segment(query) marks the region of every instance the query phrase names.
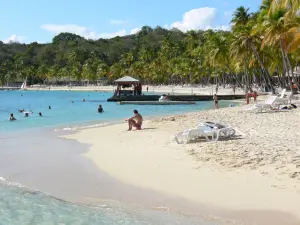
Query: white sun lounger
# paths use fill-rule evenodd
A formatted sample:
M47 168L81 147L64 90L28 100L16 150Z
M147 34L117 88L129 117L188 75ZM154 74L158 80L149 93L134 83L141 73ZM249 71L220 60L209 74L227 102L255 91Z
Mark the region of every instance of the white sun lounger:
M194 140L201 138L205 138L207 142L208 141L218 141L221 137L224 138L229 138L234 136L235 135L235 131L232 127L214 123L210 122L203 122L205 123L201 123L195 128L188 129L183 132L176 135L175 137L175 141L179 144L185 144L193 140Z
M263 102L260 102L256 104L252 107L246 110L257 110L261 112L264 110L268 110L275 109L279 110L280 105L282 105L286 102L281 101L277 96L270 96L268 99Z

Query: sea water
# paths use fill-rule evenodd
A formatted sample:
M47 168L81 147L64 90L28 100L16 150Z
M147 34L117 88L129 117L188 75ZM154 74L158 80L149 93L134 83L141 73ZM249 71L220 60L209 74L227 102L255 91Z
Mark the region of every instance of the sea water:
M2 140L2 148L0 147L0 157L14 152L7 149L3 149L3 146L12 148L18 144L18 139L7 139L5 135L10 134L16 136L22 134L22 141L26 140L26 135L32 135L31 130L34 130L35 134L37 129L53 130L58 128L70 128L90 126L94 124L103 124L121 120L132 115L133 108L139 110L142 115L147 117L195 111L211 108L213 106L212 102L199 102L193 105L147 106L119 105L115 103L106 101L112 93L93 92L47 91L0 91L0 145ZM20 185L7 182L1 175L0 170L0 225L48 225L52 224L69 225L119 224L130 225L161 225L175 224L194 225L212 225L217 223L199 220L199 218L189 217L174 213L168 212L155 211L147 209L128 207L124 205L101 205L94 207L73 204L40 192L31 190ZM34 112L28 117L24 117L23 113L19 113L17 109L23 109ZM103 107L105 112L101 114L97 113L97 108L100 103ZM17 120L12 122L8 121L10 113L14 113ZM230 104L227 102L221 102L224 106ZM38 112L42 112L43 117L38 116ZM15 143L4 143L10 140ZM34 139L32 136L28 141ZM47 108L51 105L51 109ZM39 135L43 135L42 131Z
M186 112L197 111L213 107L213 102L200 102L190 105L120 105L114 102L107 102L107 98L111 97L112 93L96 92L57 91L0 91L0 132L4 132L25 129L44 127L54 127L61 126L68 127L81 126L98 123L100 124L115 121L119 121L132 116L135 108L145 117L172 114L177 114ZM18 112L19 109L23 109L26 111L33 111L25 118L23 113ZM96 111L100 103L104 109L104 113L101 114ZM13 113L17 121L9 122L8 120L11 113ZM229 102L221 101L220 106L228 106ZM38 112L43 113L43 117L39 117Z
M157 211L139 208L130 208L118 204L108 205L104 204L92 207L91 206L77 205L58 199L37 191L33 191L15 184L7 184L4 180L0 181L0 224L3 225L73 225L111 225L115 224L130 225L175 225L179 224L186 225L216 225L216 222L204 222L198 218L189 216L189 217L171 212L167 212Z

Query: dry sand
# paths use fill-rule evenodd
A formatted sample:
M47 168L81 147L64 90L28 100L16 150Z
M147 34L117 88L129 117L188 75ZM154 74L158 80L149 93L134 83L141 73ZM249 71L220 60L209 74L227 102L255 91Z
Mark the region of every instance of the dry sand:
M120 124L92 129L83 130L66 138L75 139L82 143L90 144L90 151L84 155L90 159L100 168L113 177L125 183L157 191L169 195L181 197L194 202L233 211L232 217L242 219L253 224L300 224L300 109L283 112L257 113L250 112L245 110L248 106L243 106L216 110L211 110L177 116L172 116L146 121L143 130L127 132L127 124ZM175 134L187 128L196 126L200 121L218 121L230 124L237 129L237 137L232 140L213 142L196 142L184 145L177 144L172 140ZM287 217L279 219L275 216L281 212L291 215L292 220ZM255 217L251 216L250 212L256 212ZM296 222L292 216L297 217Z
M192 94L211 95L215 93L216 87L215 85L207 86L187 86L169 85L167 86L161 85L159 86L148 86L148 92L151 93L157 93L174 94ZM108 85L110 86L71 86L73 87L67 86L50 86L50 90L63 91L90 91L109 92L113 92L116 88L116 86ZM218 92L219 95L233 94L233 89L229 87L223 88L224 87L219 87ZM28 87L28 90L49 90L49 86L42 86L36 85L32 87ZM236 88L236 92L235 94L244 94L243 90L239 88ZM145 92L147 86L143 84L143 92Z

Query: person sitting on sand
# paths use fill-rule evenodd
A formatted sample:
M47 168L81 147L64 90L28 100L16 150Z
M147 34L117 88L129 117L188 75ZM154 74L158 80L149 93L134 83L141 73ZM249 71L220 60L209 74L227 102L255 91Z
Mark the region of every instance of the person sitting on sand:
M9 121L10 120L11 121L15 121L16 119L13 114L12 112L10 115Z
M218 98L216 94L215 93L213 97L215 108L218 109L219 109L218 100Z
M103 113L104 111L101 104L100 106L99 104L98 111L99 113Z
M127 118L129 128L128 131L131 131L132 129L132 127L134 127L138 130L141 130L143 119L143 118L139 113L137 110L132 111L134 112L134 116L128 119Z

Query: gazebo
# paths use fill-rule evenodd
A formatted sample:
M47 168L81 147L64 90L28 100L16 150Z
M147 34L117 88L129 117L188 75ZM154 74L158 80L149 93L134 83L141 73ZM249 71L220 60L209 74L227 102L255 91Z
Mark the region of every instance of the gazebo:
M117 85L117 89L115 93L115 95L126 95L124 96L131 95L141 95L142 93L142 86L139 80L136 79L129 76L125 76L123 77L118 79L114 81ZM133 90L125 90L125 88L131 88L129 87L133 87Z
M130 84L128 85L133 84L138 84L140 81L136 79L129 76L125 76L123 77L118 79L113 82L117 83L119 86L119 84L121 85L126 84Z

